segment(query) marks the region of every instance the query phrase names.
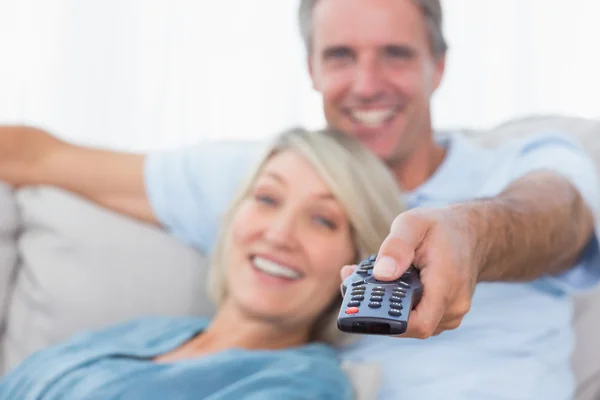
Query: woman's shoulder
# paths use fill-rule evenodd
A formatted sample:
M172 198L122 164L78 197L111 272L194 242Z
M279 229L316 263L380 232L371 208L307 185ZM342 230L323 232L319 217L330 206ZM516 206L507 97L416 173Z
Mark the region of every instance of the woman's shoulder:
M204 318L182 317L158 317L150 316L133 319L125 322L117 323L102 329L83 333L73 338L74 341L78 341L89 342L87 341L114 343L119 342L138 346L142 345L159 345L165 341L176 341L180 338L189 338L203 331L208 325L209 319Z
M352 387L347 376L343 370L335 351L330 346L319 343L311 343L303 346L277 350L255 351L232 351L226 356L238 360L244 360L243 364L247 367L251 367L257 374L257 378L269 383L264 387L265 393L259 392L267 399L271 399L270 394L277 393L286 398L295 398L300 392L306 398L343 399L349 399L353 397Z

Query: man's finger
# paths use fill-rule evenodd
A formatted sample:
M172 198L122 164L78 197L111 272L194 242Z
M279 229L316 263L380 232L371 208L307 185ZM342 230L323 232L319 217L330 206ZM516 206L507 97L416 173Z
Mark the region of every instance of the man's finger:
M402 337L411 337L424 339L429 337L436 333L448 306L448 300L447 293L449 289L445 283L444 279L438 275L422 273L423 293L421 300L415 309L411 311L406 332Z
M408 269L413 261L415 252L421 243L426 233L427 228L424 223L411 217L407 217L402 214L393 221L390 232L382 244L380 248L373 272L376 279L385 281L389 281L397 279Z

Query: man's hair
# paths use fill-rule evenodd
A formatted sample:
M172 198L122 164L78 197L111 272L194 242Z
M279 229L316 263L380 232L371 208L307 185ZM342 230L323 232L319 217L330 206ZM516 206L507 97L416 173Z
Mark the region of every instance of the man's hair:
M333 130L308 131L296 128L285 132L277 137L239 187L237 193L221 221L219 235L213 251L208 279L208 291L213 301L219 304L227 297L227 258L231 235L231 223L240 204L251 195L252 188L266 163L276 154L285 151L291 151L305 159L315 170L325 182L348 217L355 253L353 262L357 263L371 254L376 253L388 233L393 219L404 210L398 185L388 168L372 153L353 138ZM332 293L334 300L318 319L312 330L310 341L320 341L335 345L339 345L351 341L350 337L337 329L336 321L342 299L339 293Z
M440 0L410 0L418 6L421 11L426 22L431 51L437 57L442 56L446 53L448 46L443 33L443 14ZM313 32L313 11L315 6L319 0L301 0L299 11L299 24L302 37L305 44L306 50L309 54L312 48Z

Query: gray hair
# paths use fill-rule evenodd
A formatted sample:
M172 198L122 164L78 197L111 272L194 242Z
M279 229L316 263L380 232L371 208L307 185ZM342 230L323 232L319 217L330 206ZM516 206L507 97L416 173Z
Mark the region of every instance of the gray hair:
M411 0L419 7L424 17L426 22L430 46L433 55L440 57L446 53L448 46L443 33L443 14L440 0ZM313 22L313 10L319 0L301 0L299 11L299 22L301 34L307 51L309 54L312 48Z
M242 184L221 221L221 228L212 255L211 266L207 282L209 295L219 305L227 296L226 261L231 222L238 207L250 193L253 185L266 163L276 154L283 151L292 151L306 159L324 180L347 215L350 223L353 243L355 250L355 263L378 251L381 244L387 235L393 219L404 210L398 185L388 168L371 152L353 138L333 130L309 131L297 128L285 132L278 136L268 148ZM348 342L353 338L337 330L337 315L342 302L339 294L313 325L311 340L324 342L335 345L340 345Z

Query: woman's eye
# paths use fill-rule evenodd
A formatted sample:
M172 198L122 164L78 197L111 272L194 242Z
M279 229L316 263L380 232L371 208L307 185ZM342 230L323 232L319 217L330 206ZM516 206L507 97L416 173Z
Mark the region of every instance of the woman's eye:
M321 225L331 230L335 230L336 228L336 224L329 219L321 216L316 216L315 219L316 222Z
M278 203L277 202L274 197L267 195L256 195L255 198L256 201L260 203L262 203L266 205L275 205Z

